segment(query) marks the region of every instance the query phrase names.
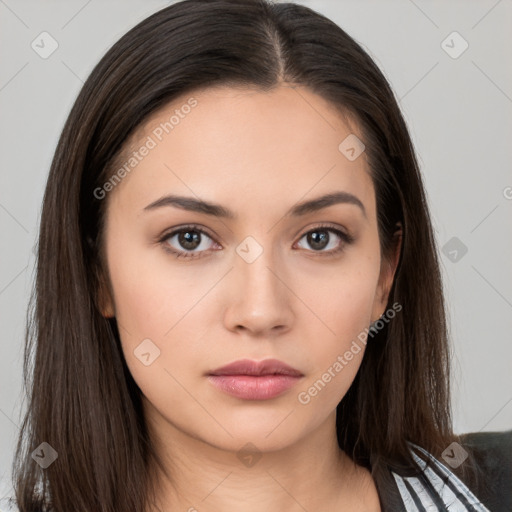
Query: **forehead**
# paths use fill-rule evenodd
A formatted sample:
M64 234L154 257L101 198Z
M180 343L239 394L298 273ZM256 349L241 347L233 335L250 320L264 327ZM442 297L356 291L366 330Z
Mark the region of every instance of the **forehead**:
M351 161L343 151L347 137L363 138L356 123L345 117L333 105L304 87L282 85L270 91L249 88L217 87L195 91L181 96L151 115L134 133L127 142L125 149L112 172L124 166L126 175L110 194L123 197L131 204L148 203L159 195L178 191L233 204L237 202L234 194L243 196L247 201L239 203L241 207L251 204L256 211L266 201L278 199L293 203L308 195L319 195L334 188L357 194L363 201L372 201L373 187L368 172L365 152Z

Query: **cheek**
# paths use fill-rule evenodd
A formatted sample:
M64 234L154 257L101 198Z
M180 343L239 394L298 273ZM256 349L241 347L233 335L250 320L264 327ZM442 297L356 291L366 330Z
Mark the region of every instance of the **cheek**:
M125 252L131 256L120 258L118 253L112 252L111 277L117 319L123 353L130 373L145 397L161 411L179 410L185 417L194 412L194 405L180 383L190 390L192 386L187 380L194 374L190 369L200 370L197 359L198 349L197 344L207 336L207 330L201 321L205 314L200 299L211 288L214 276L207 277L205 281L197 280L197 274L175 271L176 267L165 263L165 256L153 257L148 250L138 253L135 248Z
M164 372L165 368L173 369L169 361L180 360L184 365L187 360L187 350L188 342L200 336L202 326L197 317L200 312L199 301L211 285L209 278L205 282L197 280L197 276L179 270L176 265L170 265L165 252L157 247L148 248L129 243L129 237L123 237L118 229L118 236L112 238L108 247L108 259L115 311L124 357L134 378L142 389L145 382L150 389L155 385L155 371ZM144 365L150 361L150 366Z
M322 339L326 341L324 347L339 348L352 336L356 335L370 323L373 306L375 301L379 275L379 262L377 258L366 256L364 252L354 251L344 260L338 264L326 265L322 266L309 262L301 268L296 269L294 280L294 290L316 319L315 323L317 334L321 334ZM313 322L313 318L308 314L309 321ZM317 337L311 336L312 341Z
M304 338L308 342L305 355L309 361L310 369L307 380L303 384L297 401L305 405L315 402L318 407L334 408L348 390L360 367L366 347L366 339L367 329L370 323L372 310L378 279L378 262L373 259L365 259L361 257L357 263L354 259L354 265L347 265L338 272L331 272L329 276L305 275L297 283L298 290L305 303L309 304L314 315L308 315L308 321L304 327L308 333Z
M215 281L216 276L207 273L203 276L181 267L160 247L133 246L119 238L110 248L109 264L117 321L125 327L125 332L137 340L146 338L163 339L170 337L176 327L198 304L203 296Z
M141 244L130 244L131 237L121 235L121 229L117 229L118 236L112 237L107 248L110 276L114 297L115 310L124 357L134 379L147 397L156 400L172 400L183 393L177 381L190 386L186 381L207 369L204 359L211 347L209 336L211 330L210 319L219 319L220 315L214 308L218 301L216 295L222 286L221 279L229 267L203 265L192 268L185 263L179 265L162 248L155 246L149 249ZM150 356L140 357L148 352Z
M359 369L366 349L366 334L364 326L368 325L368 297L355 297L351 296L349 301L342 297L336 302L330 302L330 311L323 309L326 322L335 334L323 329L321 336L313 334L309 337L308 357L310 370L300 388L297 398L299 404L306 405L311 408L328 411L334 409L347 392Z

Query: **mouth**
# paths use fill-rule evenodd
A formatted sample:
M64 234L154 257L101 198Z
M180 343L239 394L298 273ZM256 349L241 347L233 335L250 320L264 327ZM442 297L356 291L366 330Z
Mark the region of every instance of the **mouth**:
M276 359L268 359L260 362L247 359L243 359L214 370L207 374L208 380L218 389L234 397L247 400L267 400L277 397L295 385L304 375L298 370Z

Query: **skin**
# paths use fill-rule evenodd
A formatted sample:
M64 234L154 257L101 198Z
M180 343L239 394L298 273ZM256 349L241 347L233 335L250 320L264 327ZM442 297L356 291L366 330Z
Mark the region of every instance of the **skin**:
M161 477L157 502L160 510L207 511L283 511L380 510L378 495L369 471L354 464L337 445L335 428L336 406L346 393L360 366L365 346L306 406L298 402L298 394L316 382L369 324L384 313L397 262L399 243L391 261L381 257L377 227L375 191L367 169L366 153L350 162L337 147L351 132L363 139L355 125L349 126L328 102L305 88L283 84L269 93L247 88L213 87L179 98L152 116L126 143L130 151L140 147L149 134L192 96L199 102L108 195L104 241L110 293L104 297L104 316L115 316L120 327L122 347L129 369L144 395L144 410L154 442L165 460L172 480ZM305 377L278 398L260 401L243 400L223 393L207 381L205 373L241 358L260 360L274 357L301 371ZM170 193L216 202L235 212L237 219L224 219L169 206L144 211L145 206ZM354 204L340 203L293 219L285 214L293 205L335 191L346 191L359 198L366 212ZM316 251L305 235L326 222L356 238L350 245L328 230L329 242ZM160 242L160 236L191 223L206 231L196 249L181 245L177 235ZM148 337L160 349L160 356L146 367L133 352ZM250 264L235 251L248 235L255 239L264 252ZM240 449L250 441L261 457L250 468L236 456ZM201 258L178 258L165 250L166 245L178 251L202 253ZM325 255L340 246L342 250L331 256Z

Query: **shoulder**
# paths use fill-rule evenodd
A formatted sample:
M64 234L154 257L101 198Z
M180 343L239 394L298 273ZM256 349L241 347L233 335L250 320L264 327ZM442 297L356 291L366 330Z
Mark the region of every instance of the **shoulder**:
M471 457L478 473L478 478L465 482L472 487L473 491L487 506L491 511L512 510L512 429L507 431L487 432L472 432L460 435L461 446Z
M486 455L486 459L490 463L497 459L505 461L512 465L512 429L507 431L487 432L477 432L467 433L460 435L463 445L468 447L475 453Z
M512 511L512 430L499 432L474 432L456 435L457 441L447 447L438 459L423 448L413 443L408 442L413 457L421 470L412 474L396 468L389 467L396 486L396 491L384 493L384 510L402 511L417 510L419 504L426 510L446 510L449 505L451 510L489 512Z

